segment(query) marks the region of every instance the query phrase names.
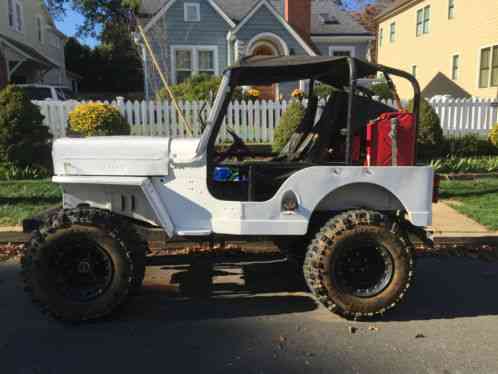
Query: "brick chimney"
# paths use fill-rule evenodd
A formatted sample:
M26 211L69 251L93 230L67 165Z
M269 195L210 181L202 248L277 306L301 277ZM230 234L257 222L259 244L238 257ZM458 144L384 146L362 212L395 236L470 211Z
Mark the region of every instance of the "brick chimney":
M311 26L311 4L312 0L281 0L284 1L284 18L300 35L306 41L310 40Z

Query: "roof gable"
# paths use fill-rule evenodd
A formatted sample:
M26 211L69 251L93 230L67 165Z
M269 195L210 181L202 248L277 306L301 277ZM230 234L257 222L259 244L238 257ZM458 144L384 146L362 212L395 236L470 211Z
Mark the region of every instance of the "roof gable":
M385 8L376 18L378 20L385 18L386 18L392 14L395 13L402 8L408 8L424 0L393 0L393 3Z
M264 7L275 17L276 21L280 23L289 33L301 46L309 55L314 56L317 54L310 46L285 20L281 14L275 10L275 8L266 0L259 0L249 13L245 16L233 31L233 34L236 34L239 30L243 28L246 23L261 9Z
M230 18L236 22L242 21L245 17L261 0L214 0L220 7ZM269 0L269 3L277 10L280 14L284 0Z
M150 11L156 9L154 16L150 20L146 25L144 29L146 32L154 26L167 12L170 8L177 0L147 0L142 2L141 10L147 11L146 10ZM213 8L233 29L236 25L231 18L227 16L227 15L214 0L205 0L208 4L212 6ZM161 5L158 5L160 1L162 1ZM154 14L152 13L146 13L149 14ZM147 4L147 6L144 5Z

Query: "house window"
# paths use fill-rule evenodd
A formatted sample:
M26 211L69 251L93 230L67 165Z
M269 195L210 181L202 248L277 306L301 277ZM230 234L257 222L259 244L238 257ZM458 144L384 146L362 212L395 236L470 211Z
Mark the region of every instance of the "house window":
M417 36L421 36L423 34L428 34L430 30L430 17L431 11L430 6L427 6L422 9L417 10L417 17L416 34Z
M383 42L383 28L380 28L379 35L379 46L382 46Z
M479 88L485 88L489 87L490 67L491 48L486 48L481 50L480 63Z
M394 22L390 24L390 34L389 38L391 43L395 41L396 37L396 23Z
M37 17L36 18L37 36L38 42L43 43L43 22L41 17L39 16Z
M460 56L458 55L454 55L452 58L452 72L451 74L452 80L458 80L459 76L460 62Z
M415 78L417 75L417 67L416 65L412 65L412 74Z
M492 58L491 77L491 86L494 87L498 87L498 45L493 47L493 51Z
M52 31L49 35L49 41L51 46L55 48L60 48L60 38L53 32Z
M498 45L486 48L481 50L480 60L479 83L479 88L498 87Z
M180 83L186 80L192 76L193 72L193 65L192 50L176 50L175 55L175 64L176 74L175 72L176 79L176 83Z
M198 3L184 3L184 21L187 22L200 22L200 4Z
M354 46L331 46L333 47L329 47L329 55L335 57L356 57L355 48Z
M173 59L172 66L174 66L173 75L173 82L178 84L186 80L196 74L203 74L214 75L218 74L217 63L217 47L177 46L172 46L172 57Z
M8 12L9 26L12 28L16 27L15 26L15 15L14 4L14 0L8 0Z
M211 75L215 75L216 73L214 57L214 51L210 50L199 50L198 53L198 69L199 73Z
M455 16L455 0L449 0L448 5L448 19L453 19Z
M24 23L23 14L23 10L22 5L18 2L15 3L16 17L16 30L20 32L24 31L23 30Z
M8 14L9 26L13 29L19 32L22 32L24 27L23 9L21 3L16 0L8 0Z

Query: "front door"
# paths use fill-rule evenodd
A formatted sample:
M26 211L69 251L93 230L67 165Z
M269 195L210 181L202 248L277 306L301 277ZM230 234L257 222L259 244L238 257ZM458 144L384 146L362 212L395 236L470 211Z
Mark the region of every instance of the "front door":
M256 86L252 88L254 88L261 92L259 99L263 100L276 100L276 85L262 86ZM271 47L266 45L261 45L256 47L253 51L253 55L264 56L275 56L275 54Z

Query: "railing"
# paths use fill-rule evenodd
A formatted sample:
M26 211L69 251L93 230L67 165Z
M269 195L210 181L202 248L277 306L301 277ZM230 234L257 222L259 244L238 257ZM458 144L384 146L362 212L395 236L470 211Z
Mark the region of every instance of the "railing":
M458 136L469 133L487 134L492 127L498 122L498 102L490 99L442 99L432 99L430 103L441 119L441 125L446 135L451 136ZM274 131L282 115L290 104L286 101L234 101L229 106L224 123L232 128L248 143L272 143ZM119 100L108 103L118 108L131 126L133 135L154 136L186 137L187 135L172 105L166 101L159 102L153 101L130 101ZM39 105L45 118L44 122L50 129L55 138L66 136L67 121L69 113L81 102L73 101L60 102L56 101L39 101L34 103ZM188 122L192 124L195 136L199 136L202 131L202 124L201 117L206 118L210 107L202 102L180 102L179 104ZM230 139L224 127L221 133L221 141Z

